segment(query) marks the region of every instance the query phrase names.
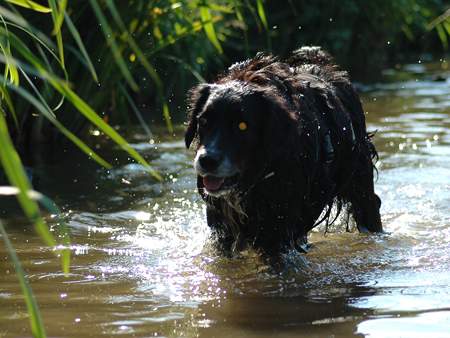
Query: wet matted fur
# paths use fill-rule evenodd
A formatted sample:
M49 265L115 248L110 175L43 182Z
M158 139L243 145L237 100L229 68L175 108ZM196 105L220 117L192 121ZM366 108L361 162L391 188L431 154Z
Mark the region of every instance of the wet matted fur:
M207 205L207 221L216 237L219 248L229 253L251 246L270 257L301 245L309 231L324 219L328 220L332 204L340 206L346 204L360 231L382 232L379 210L381 202L375 193L373 184L374 160L377 154L366 128L364 114L360 100L345 71L339 70L328 53L317 47L304 47L293 52L288 60L280 60L272 55L258 54L253 58L233 65L213 83L197 85L189 94L188 126L185 135L186 147L194 146L197 152L194 163L198 177L198 190Z

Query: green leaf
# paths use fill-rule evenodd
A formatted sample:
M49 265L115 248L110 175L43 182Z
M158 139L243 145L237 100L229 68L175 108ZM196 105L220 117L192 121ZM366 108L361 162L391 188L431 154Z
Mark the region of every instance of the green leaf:
M227 14L231 14L235 11L233 11L233 6L231 5L228 6L224 5L216 4L212 2L210 2L209 4L208 2L208 7L212 10L219 12L222 12Z
M106 3L116 23L125 35L125 38L129 44L135 54L154 81L158 88L162 88L162 82L159 76L153 66L151 65L138 45L135 41L133 37L128 31L124 23L121 18L119 13L113 1L111 0L107 0Z
M45 328L41 317L38 305L36 301L33 293L19 259L13 247L5 230L2 222L0 220L0 233L5 244L8 253L13 263L24 297L30 319L31 328L33 337L40 338L45 338L46 336Z
M120 50L115 40L114 34L108 22L102 12L101 9L96 0L90 0L91 5L97 18L100 23L102 31L105 37L107 42L110 47L115 61L123 75L125 79L134 91L138 91L139 87L133 78L123 58Z
M173 127L171 122L170 115L166 101L164 96L163 85L161 80L154 67L150 64L142 50L141 50L131 34L128 31L120 16L114 3L115 2L111 0L107 0L107 5L117 25L118 25L125 35L126 40L137 57L140 62L144 67L155 83L159 98L161 102L163 110L164 116L168 129L172 133L173 131ZM167 113L165 109L165 108L167 108Z
M58 128L58 130L77 146L81 150L94 160L100 165L108 169L112 168L112 165L99 156L99 155L80 139L66 128L57 120L55 115L52 110L47 103L26 73L22 69L22 74L28 82L38 98L41 103L34 97L22 88L18 87L12 87L11 89L15 91L34 106L38 109L38 111L54 125Z
M33 223L37 232L48 246L52 247L56 245L55 239L49 230L45 222L40 214L39 208L36 202L29 198L27 194L31 187L19 156L12 143L9 134L4 116L0 113L0 144L2 145L0 148L0 164L2 165L7 178L10 183L18 188L20 192L17 196L17 198L25 214Z
M169 108L166 102L164 102L163 105L163 115L166 122L167 130L168 128L169 133L173 134L174 131L172 121L171 123L171 118Z
M444 49L447 49L448 47L448 40L447 36L446 31L443 24L442 23L437 25L436 26L435 28L437 32L442 45Z
M39 202L46 210L57 217L57 222L59 231L59 235L62 239L62 243L65 247L61 250L56 251L61 254L62 268L65 274L69 273L70 265L70 232L66 222L61 211L51 199L44 195L38 192L33 190L27 191L27 195L31 200ZM20 190L18 188L10 186L0 186L0 196L17 196L20 194Z
M98 77L96 71L87 51L83 43L78 31L72 21L70 17L66 13L65 18L65 22L80 51L83 56L86 63L95 81L98 82Z
M47 7L41 5L31 0L6 0L7 2L23 7L34 10L35 11L45 13L50 13L51 11L51 9Z
M12 116L16 129L19 130L19 124L17 116L13 102L8 91L5 86L0 85L0 105L1 113L6 114L1 105L2 101L5 101L10 113Z
M201 4L200 9L200 17L202 21L203 27L207 36L210 41L216 48L220 54L223 54L223 50L219 41L216 34L213 23L212 18L212 16L209 8Z
M18 71L14 64L9 61L12 57L9 39L9 33L7 25L2 16L0 16L0 20L2 21L4 28L4 38L0 38L0 48L6 60L5 69L5 78L10 79L8 80L18 86L19 80Z
M139 163L143 165L153 177L162 182L162 178L158 172L151 168L151 167L139 153L129 145L127 141L120 136L112 127L101 119L90 106L77 95L68 85L68 84L62 81L60 82L53 79L49 79L55 89L64 95L78 110L82 114L90 121L112 139L116 143Z
M69 86L67 82L58 78L52 74L47 72L40 62L28 49L20 40L17 40L15 46L20 53L31 63L33 67L21 65L21 67L47 81L70 102L83 115L95 125L115 142L132 157L138 162L142 164L147 169L149 173L159 181L162 181L160 174L150 167L150 165L140 156L138 152L134 149L110 126L99 117L92 108L77 95ZM2 60L2 56L0 54L0 61Z
M58 3L58 13L56 17L56 19L54 23L54 28L52 34L56 34L60 31L61 27L62 24L65 17L65 11L67 6L68 0L60 0Z
M119 84L119 89L123 94L130 105L132 109L139 121L142 127L146 133L149 138L153 137L152 136L152 133L148 125L145 121L141 113L137 107L133 100L127 92L123 85Z
M16 13L14 13L5 8L0 5L0 15L5 19L7 19L11 22L8 22L8 26L12 26L21 30L32 36L34 39L46 48L53 54L54 54L49 47L53 48L54 46L53 42L45 35L33 26L27 21L22 17Z
M263 2L262 0L256 0L257 6L257 11L260 19L262 23L266 30L268 30L268 24L266 16L264 7Z
M62 67L65 68L64 51L64 46L62 36L60 29L56 30L57 20L58 22L58 17L60 16L58 6L57 8L56 0L48 0L48 2L52 10L51 12L53 21L54 23L54 29L52 33L52 34L56 35L58 50L60 62ZM61 14L64 15L64 12Z
M52 69L45 54L42 50L42 47L57 61L60 66L66 80L68 79L68 74L61 61L57 55L52 51L55 47L52 41L47 38L47 37L30 25L20 22L21 18L10 12L5 10L0 5L0 16L5 15L11 20L19 24L9 22L8 25L21 30L30 36L36 43L36 47L41 57L46 63L48 69ZM18 50L22 54L27 54L28 60L33 59L37 63L41 63L37 57L30 51L26 44L21 41L15 34L8 33L8 38L14 48ZM64 97L61 97L57 106L52 109L56 110L60 108L64 101ZM27 71L35 75L39 76L39 73L29 67ZM0 27L0 33L3 33L2 29Z
M188 63L180 58L170 55L162 55L159 57L166 59L167 59L180 64L181 65L187 70L200 82L206 82L206 79L198 72Z

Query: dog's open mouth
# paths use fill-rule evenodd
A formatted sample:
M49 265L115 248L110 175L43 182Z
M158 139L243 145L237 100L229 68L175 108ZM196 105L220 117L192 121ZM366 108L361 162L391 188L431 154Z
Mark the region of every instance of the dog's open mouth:
M208 193L215 193L231 189L233 186L237 184L237 181L238 175L236 175L229 177L220 177L208 175L203 177L202 176L202 181L205 188Z

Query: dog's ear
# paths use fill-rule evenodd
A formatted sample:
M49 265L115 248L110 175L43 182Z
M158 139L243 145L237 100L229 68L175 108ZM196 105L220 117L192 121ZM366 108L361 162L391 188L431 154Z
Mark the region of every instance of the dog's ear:
M189 148L197 133L197 116L203 108L209 96L211 86L208 84L201 84L191 89L188 95L188 115L187 128L185 134L185 140L186 148Z

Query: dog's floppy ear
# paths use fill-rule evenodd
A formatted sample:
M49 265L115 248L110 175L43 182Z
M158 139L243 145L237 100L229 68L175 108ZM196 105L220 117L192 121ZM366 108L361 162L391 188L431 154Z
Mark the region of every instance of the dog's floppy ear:
M201 84L191 89L189 93L188 114L187 128L185 134L185 140L186 148L189 148L197 133L197 116L203 108L209 96L211 88L209 84Z

